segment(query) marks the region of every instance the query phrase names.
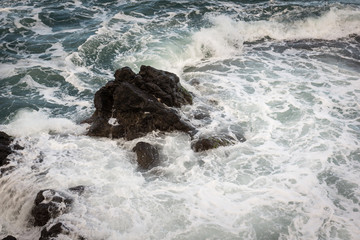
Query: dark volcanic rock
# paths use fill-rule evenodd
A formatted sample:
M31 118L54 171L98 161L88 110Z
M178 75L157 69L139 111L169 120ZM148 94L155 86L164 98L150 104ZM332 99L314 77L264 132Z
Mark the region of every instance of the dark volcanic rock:
M69 197L64 194L51 189L47 189L45 190L41 190L37 195L35 201L35 205L31 213L35 220L34 222L34 226L44 226L51 218L55 218L69 210L72 203L73 199Z
M16 238L10 235L8 235L8 236L2 239L3 240L18 240Z
M157 148L148 143L142 142L140 142L136 144L136 145L133 149L133 150L137 155L137 161L139 166L143 169L147 170L155 166L159 163L159 153Z
M236 141L235 139L229 136L217 136L215 137L202 137L196 140L192 143L191 148L196 152L205 151L211 149L217 148L221 146L227 146L235 143Z
M77 193L78 195L82 195L85 190L85 186L81 185L73 187L72 187L68 189L70 191L74 193Z
M155 130L166 131L172 131L176 130L191 133L195 130L192 126L182 120L176 110L170 107L179 107L184 104L192 104L192 96L179 84L179 78L174 74L164 71L158 70L148 66L141 66L140 74L135 74L130 68L126 67L120 69L115 72L115 81L111 81L95 93L94 103L96 110L92 117L85 121L91 124L87 135L104 137L119 138L124 137L125 139L130 140L143 136Z
M14 166L4 166L7 165L9 162L8 155L12 154L14 151L15 150L21 150L24 148L15 143L14 145L13 141L13 137L10 136L5 133L0 131L0 177L4 175L6 172L10 171L16 167Z
M10 144L12 141L13 140L11 136L10 136L4 132L0 131L0 144L6 145L10 145Z
M69 229L68 229L60 222L56 224L50 227L50 228L48 231L45 227L41 232L41 235L39 239L40 240L50 240L55 238L60 234L69 234Z
M13 139L8 135L5 133L0 131L0 167L9 163L9 161L7 158L12 152L10 145Z
M192 104L192 97L180 84L178 76L172 73L164 71L158 70L149 66L141 66L139 74L142 78L143 81L139 87L144 90L149 92L159 99L168 106L175 107L180 107L185 104Z

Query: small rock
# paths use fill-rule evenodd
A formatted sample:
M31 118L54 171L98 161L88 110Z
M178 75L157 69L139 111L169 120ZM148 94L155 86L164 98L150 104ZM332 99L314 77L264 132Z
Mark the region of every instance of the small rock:
M142 142L138 142L134 148L133 147L133 151L137 154L137 161L139 166L143 169L147 170L155 166L159 163L159 153L157 148L148 143Z
M200 85L200 81L197 79L191 79L189 83L194 86L196 86Z
M193 115L194 119L201 120L206 119L210 119L210 114L208 110L200 109L196 109L198 110L194 111Z
M85 190L85 186L80 185L78 186L72 187L68 189L70 191L74 193L77 193L78 195L82 195L82 194Z
M35 205L31 213L35 220L34 222L34 226L44 226L51 218L55 218L69 210L73 201L74 200L64 194L51 189L47 189L45 190L41 190L37 195L35 201Z
M207 150L217 148L221 146L227 146L233 144L237 141L233 138L229 136L222 136L220 137L203 137L197 140L192 143L191 148L196 152L206 151Z
M60 222L56 224L50 227L50 228L48 231L45 227L41 232L41 235L39 239L40 240L50 240L55 238L60 234L65 234L65 235L69 234L70 231Z

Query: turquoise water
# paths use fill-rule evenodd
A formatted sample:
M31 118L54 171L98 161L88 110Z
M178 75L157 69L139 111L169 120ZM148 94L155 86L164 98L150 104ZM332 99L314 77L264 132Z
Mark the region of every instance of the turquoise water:
M88 189L82 197L76 197L73 209L52 222L61 221L71 229L74 236L64 236L58 239L73 239L79 235L89 239L357 239L360 234L359 198L360 135L360 1L90 1L13 1L3 0L0 4L0 129L16 137L25 148L20 154L10 156L15 170L0 178L0 237L11 234L20 239L38 239L42 228L29 227L31 207L39 189L52 188L64 191L71 186L86 185ZM177 73L182 85L195 94L193 106L183 106L182 113L204 134L216 134L228 132L245 135L247 142L196 154L190 148L190 138L180 133L162 134L152 133L143 138L131 141L91 138L84 135L87 126L79 123L94 112L93 97L98 89L111 79L116 68L128 66L137 72L142 64ZM138 172L131 148L140 140L156 143L161 147L162 165L147 173ZM200 110L210 115L210 120L198 120L193 117Z

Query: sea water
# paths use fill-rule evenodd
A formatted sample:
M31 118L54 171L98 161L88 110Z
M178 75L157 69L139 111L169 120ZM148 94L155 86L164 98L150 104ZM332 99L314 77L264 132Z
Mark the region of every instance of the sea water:
M48 223L61 222L70 229L71 235L62 235L57 239L75 239L79 236L89 239L303 239L359 239L360 231L360 2L356 0L328 1L249 1L201 1L79 0L67 1L27 0L0 0L0 130L12 135L25 149L9 156L13 169L0 178L0 238L11 235L21 239L38 239L42 228L31 226L31 211L37 191L48 188L67 193L75 199L71 210ZM79 123L94 112L93 98L96 91L108 81L112 80L114 71L127 65L137 72L142 64L177 73L183 86L194 94L194 105L182 107L181 114L188 119L206 136L226 133L244 135L248 141L199 153L192 152L190 136L179 132L165 133L153 132L142 138L130 141L85 136L88 125ZM159 145L162 164L146 173L138 169L132 149L139 140ZM83 184L86 191L80 196L71 193L66 189ZM199 112L209 116L201 121L193 117Z

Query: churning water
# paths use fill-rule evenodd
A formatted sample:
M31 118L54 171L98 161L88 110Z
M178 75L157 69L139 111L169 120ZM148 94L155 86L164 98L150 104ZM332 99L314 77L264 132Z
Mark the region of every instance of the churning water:
M63 222L75 235L58 237L71 240L77 235L90 239L307 239L360 239L360 1L254 1L130 0L126 1L94 0L52 1L44 0L0 0L0 130L14 136L25 149L10 156L13 170L0 178L0 238L10 234L20 239L38 239L42 228L30 226L31 210L37 191L50 188L62 191L77 185L86 185L84 195L76 196L71 211L54 220ZM142 64L177 73L183 86L195 94L194 105L180 109L203 133L216 134L226 131L241 132L248 138L246 142L195 154L190 147L190 137L181 133L153 134L131 141L96 138L85 136L87 125L78 124L93 113L93 94L110 79L117 68L129 65L136 73ZM140 140L160 144L163 163L149 172L138 171L132 147ZM202 121L192 118L198 109L209 114L212 120Z

